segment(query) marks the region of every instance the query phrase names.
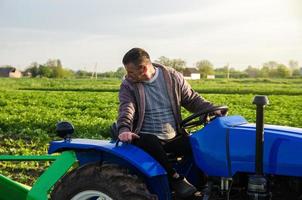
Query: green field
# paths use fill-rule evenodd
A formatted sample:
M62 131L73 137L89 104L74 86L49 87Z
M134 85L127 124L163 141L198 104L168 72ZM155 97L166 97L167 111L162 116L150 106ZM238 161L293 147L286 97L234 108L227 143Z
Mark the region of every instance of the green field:
M66 120L72 122L75 127L75 137L109 139L109 126L116 120L118 105L118 91L121 80L108 79L98 80L77 79L67 80L45 79L0 79L0 153L3 154L23 155L28 154L45 154L47 151L47 146L48 142L56 138L54 129L57 122L61 120ZM229 106L229 115L241 115L251 122L255 122L255 106L251 103L254 96L258 94L268 95L271 104L266 108L265 119L266 123L298 127L302 127L302 113L300 109L302 106L302 79L242 79L234 80L218 79L216 80L203 80L190 82L194 89L200 93L203 97L210 101L215 102L215 104ZM23 163L19 164L2 162L0 165L0 173L12 176L23 182L31 183L34 178L32 175L36 175L45 164L41 163ZM190 113L184 112L184 116L188 116ZM39 169L37 173L35 169Z

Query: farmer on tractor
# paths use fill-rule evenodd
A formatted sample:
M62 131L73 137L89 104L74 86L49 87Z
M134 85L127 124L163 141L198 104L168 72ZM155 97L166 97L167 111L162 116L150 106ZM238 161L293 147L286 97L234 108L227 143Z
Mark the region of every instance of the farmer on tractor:
M198 95L184 79L183 75L171 68L151 62L149 54L144 49L138 48L133 48L125 54L122 61L126 69L127 74L120 87L119 98L120 103L118 119L117 123L118 127L118 137L120 141L131 143L143 149L157 160L164 168L167 172L171 186L178 196L185 198L193 196L198 190L191 184L180 174L174 169L168 158L167 153L173 153L178 156L187 156L192 154L191 147L187 133L181 129L180 124L182 120L180 111L182 106L189 111L195 113L202 110L212 108L213 104ZM214 113L220 116L226 115L226 111L219 110Z

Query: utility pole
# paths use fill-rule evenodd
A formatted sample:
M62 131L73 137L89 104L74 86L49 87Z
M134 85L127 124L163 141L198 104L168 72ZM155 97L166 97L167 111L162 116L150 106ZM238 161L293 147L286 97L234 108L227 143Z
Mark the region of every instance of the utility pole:
M92 73L91 78L92 80L95 76L95 79L97 79L97 63L96 61L94 68L93 72Z
M98 75L97 68L97 63L96 61L95 68L95 77L97 81L97 73Z
M227 74L225 75L227 75L227 79L229 79L229 70L230 72L229 68L229 64L228 62L226 66L227 70Z

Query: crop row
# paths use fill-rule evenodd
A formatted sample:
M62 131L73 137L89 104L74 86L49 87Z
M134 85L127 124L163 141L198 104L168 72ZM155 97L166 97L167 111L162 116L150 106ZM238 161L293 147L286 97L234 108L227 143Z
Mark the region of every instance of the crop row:
M229 79L217 79L215 80L193 80L189 81L193 88L197 91L204 94L210 93L211 94L254 94L277 95L302 95L302 79ZM18 90L26 90L49 91L68 91L91 92L118 92L121 80L117 79L103 79L99 80L81 79L61 79L63 80L55 79L0 79L0 90L5 90L9 89Z

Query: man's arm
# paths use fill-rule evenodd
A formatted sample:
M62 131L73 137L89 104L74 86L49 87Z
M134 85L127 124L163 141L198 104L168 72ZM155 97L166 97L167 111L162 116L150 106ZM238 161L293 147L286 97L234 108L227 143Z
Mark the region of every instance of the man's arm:
M120 88L119 95L119 107L117 123L118 131L119 134L123 132L128 132L132 131L133 127L134 114L135 114L136 107L135 98L130 89L125 83L122 83Z
M196 92L192 89L188 82L186 81L181 73L177 72L176 73L180 89L181 101L181 105L189 111L193 113L195 113L201 110L202 110L214 107L213 106L213 104L202 97Z
M122 84L120 88L119 97L119 103L120 101L119 109L119 113L117 122L118 128L118 134L119 132L118 138L123 142L130 142L134 139L140 138L139 137L136 133L131 132L133 128L133 121L136 108L135 99L130 89L124 84Z

